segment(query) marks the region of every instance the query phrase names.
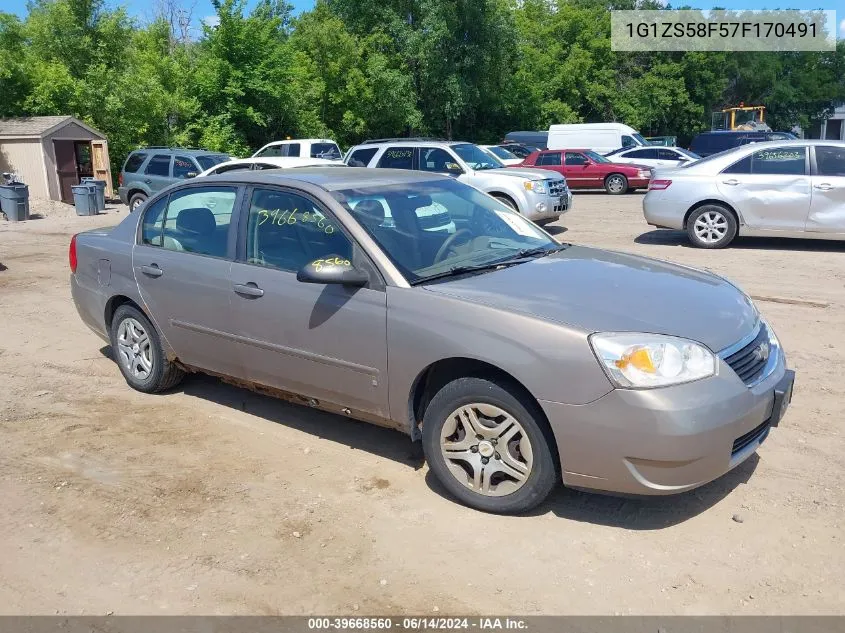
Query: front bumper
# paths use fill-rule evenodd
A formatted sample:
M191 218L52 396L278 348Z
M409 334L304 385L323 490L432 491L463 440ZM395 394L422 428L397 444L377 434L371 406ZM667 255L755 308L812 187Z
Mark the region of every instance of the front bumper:
M770 428L777 425L790 400L794 373L786 368L783 353L778 349L778 359L771 373L753 387L747 387L724 361L720 360L717 375L703 380L665 388L646 390L617 389L589 404L576 406L546 401L540 402L551 424L556 440L563 470L563 481L567 486L616 493L642 495L662 495L683 492L705 484L723 475L750 457L767 437Z
M533 194L526 196L526 208L523 215L530 220L534 221L550 219L557 219L561 215L569 211L572 207L573 199L571 191L567 188L558 196L554 196L546 194L542 195Z

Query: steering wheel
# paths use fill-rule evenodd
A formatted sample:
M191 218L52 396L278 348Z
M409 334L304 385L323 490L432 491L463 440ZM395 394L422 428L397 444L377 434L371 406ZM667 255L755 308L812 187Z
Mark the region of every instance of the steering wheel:
M463 234L471 234L470 229L460 229L447 238L438 250L434 258L434 264L441 262L445 257L456 240Z

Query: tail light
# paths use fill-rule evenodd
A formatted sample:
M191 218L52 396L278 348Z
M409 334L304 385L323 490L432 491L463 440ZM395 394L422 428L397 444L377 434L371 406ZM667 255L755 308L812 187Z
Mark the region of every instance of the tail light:
M649 184L649 190L664 190L668 188L671 184L673 180L667 179L654 179Z
M73 235L70 242L68 256L69 260L69 264L72 274L76 272L78 262L77 257L77 252L76 245L77 235Z
M123 172L120 172L118 175L118 185L121 186L123 185Z

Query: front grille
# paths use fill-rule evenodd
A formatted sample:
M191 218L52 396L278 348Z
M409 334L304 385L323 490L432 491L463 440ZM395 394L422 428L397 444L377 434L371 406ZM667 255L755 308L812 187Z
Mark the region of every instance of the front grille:
M567 189L566 185L566 181L561 179L562 180L555 180L549 181L549 194L552 196L561 196L565 194Z
M734 455L749 445L765 436L768 432L770 428L770 421L768 418L767 420L747 433L739 437L733 442L732 455Z
M733 369L744 383L751 384L760 376L766 365L770 354L774 351L770 348L768 327L761 323L760 331L754 340L736 352L724 359L727 364Z

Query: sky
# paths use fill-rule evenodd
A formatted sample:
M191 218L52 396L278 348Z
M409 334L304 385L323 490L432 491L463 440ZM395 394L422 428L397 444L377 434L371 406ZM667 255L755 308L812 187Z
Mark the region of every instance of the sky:
M805 10L812 9L828 9L837 11L838 33L839 39L845 39L845 0L826 0L824 5L819 6L820 0L791 0L788 5L781 0L703 0L676 0L670 3L676 6L688 5L694 8L709 9L715 6L728 9L759 9L772 8ZM109 0L111 5L126 5L130 14L142 20L149 20L152 16L152 7L155 3L148 0ZM213 18L214 11L210 0L184 0L183 5L188 6L194 5L193 17L197 22ZM25 16L27 0L1 0L2 10L15 13L22 17ZM294 7L296 13L312 8L315 0L288 0Z

